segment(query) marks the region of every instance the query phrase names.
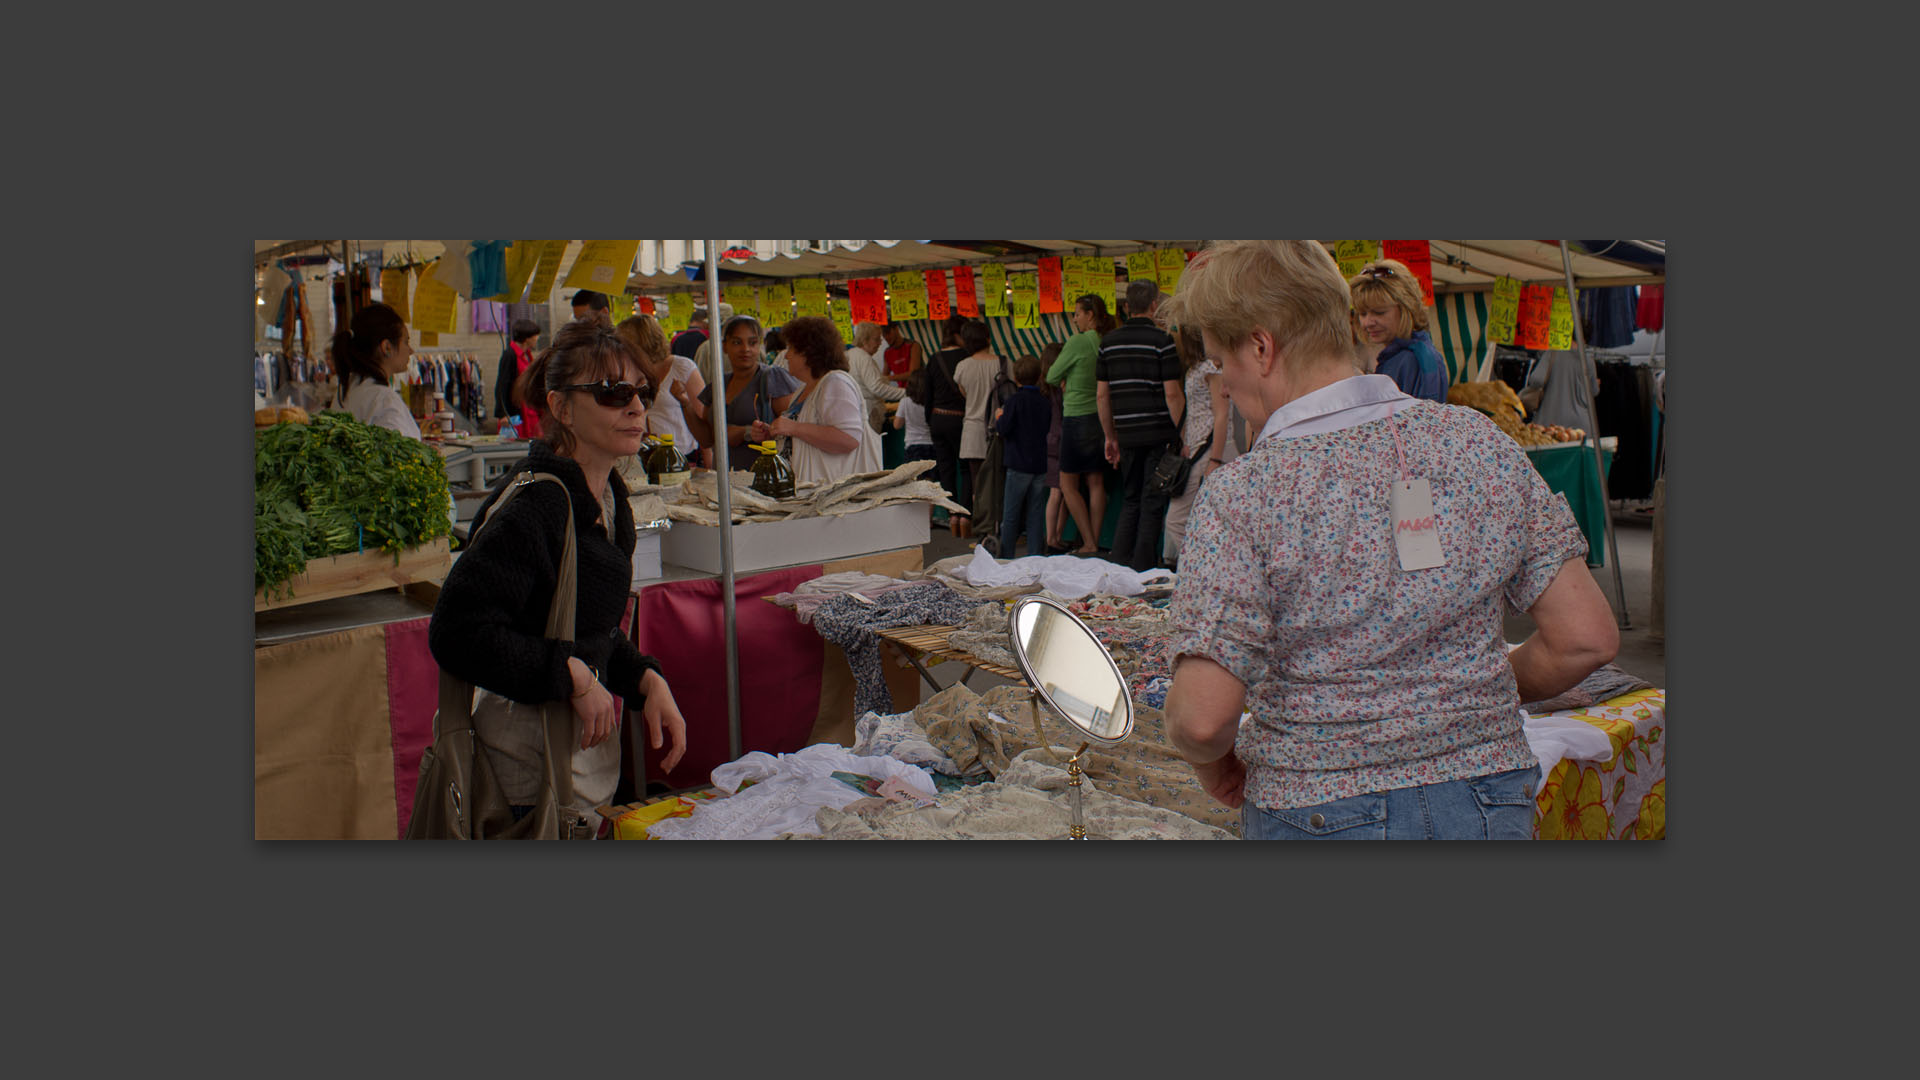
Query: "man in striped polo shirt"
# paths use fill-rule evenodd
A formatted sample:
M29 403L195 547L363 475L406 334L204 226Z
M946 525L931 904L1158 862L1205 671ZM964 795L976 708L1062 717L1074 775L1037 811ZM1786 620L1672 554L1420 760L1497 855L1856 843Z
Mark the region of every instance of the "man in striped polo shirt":
M1096 391L1098 411L1104 431L1106 459L1120 471L1124 499L1111 548L1112 559L1141 572L1153 568L1160 562L1161 535L1169 497L1147 493L1147 479L1157 459L1180 437L1175 419L1184 415L1182 375L1174 338L1156 326L1150 315L1160 299L1157 285L1149 279L1129 282L1125 293L1129 319L1103 338L1096 363Z

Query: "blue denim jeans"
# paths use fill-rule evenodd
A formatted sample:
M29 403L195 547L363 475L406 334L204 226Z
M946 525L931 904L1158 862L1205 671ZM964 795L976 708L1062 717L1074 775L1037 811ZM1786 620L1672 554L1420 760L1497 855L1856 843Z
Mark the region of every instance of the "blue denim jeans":
M1482 777L1358 795L1306 807L1273 811L1248 803L1243 805L1243 831L1246 839L1316 839L1337 840L1418 839L1531 839L1533 832L1538 765Z
M1045 483L1045 475L1009 469L1005 471L1003 504L998 544L998 557L1003 559L1015 558L1015 544L1024 526L1030 555L1045 555L1046 507L1049 491Z

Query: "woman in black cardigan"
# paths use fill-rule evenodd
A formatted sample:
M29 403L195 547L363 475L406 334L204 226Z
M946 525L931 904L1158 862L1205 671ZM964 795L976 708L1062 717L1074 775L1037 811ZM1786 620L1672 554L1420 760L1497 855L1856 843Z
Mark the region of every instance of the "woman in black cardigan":
M627 491L615 469L617 459L637 452L646 430L640 361L613 329L591 320L569 323L521 376L518 396L539 415L544 432L475 515L471 540L445 579L429 628L429 647L438 665L501 699L475 708L474 725L517 818L532 808L545 773L540 703L569 701L579 742L573 756L574 802L563 810L585 815L612 795L619 776L616 694L642 713L653 748L672 741L662 767L672 769L686 749L685 723L654 659L641 654L619 628L630 587L636 534ZM577 608L573 643L547 639L545 628L562 554L570 499L576 542ZM531 483L502 509L499 520L489 520L500 490L525 471L555 474L567 490L548 482Z

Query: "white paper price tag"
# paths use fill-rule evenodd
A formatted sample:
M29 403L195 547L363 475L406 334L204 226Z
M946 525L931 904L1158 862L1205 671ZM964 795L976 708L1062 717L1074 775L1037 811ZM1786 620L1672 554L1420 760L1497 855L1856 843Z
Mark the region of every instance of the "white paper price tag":
M1438 539L1437 520L1433 508L1429 481L1424 478L1393 481L1390 491L1390 509L1394 539L1402 571L1412 571L1444 566L1446 561Z

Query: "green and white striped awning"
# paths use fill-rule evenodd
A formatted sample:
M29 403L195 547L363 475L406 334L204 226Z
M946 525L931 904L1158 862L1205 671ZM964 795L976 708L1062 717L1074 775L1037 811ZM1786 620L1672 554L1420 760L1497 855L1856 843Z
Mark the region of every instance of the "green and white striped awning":
M988 324L994 352L1012 362L1024 355L1039 356L1048 344L1065 341L1073 332L1065 314L1051 313L1038 315L1039 329L1015 329L1012 317L987 317L984 321ZM920 344L929 359L940 350L940 324L930 320L909 320L897 324L910 339Z
M1431 335L1448 368L1448 385L1473 381L1483 368L1490 372L1491 367L1485 363L1495 346L1487 340L1488 306L1488 291L1466 293L1448 293L1437 296Z

